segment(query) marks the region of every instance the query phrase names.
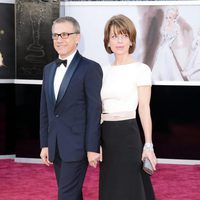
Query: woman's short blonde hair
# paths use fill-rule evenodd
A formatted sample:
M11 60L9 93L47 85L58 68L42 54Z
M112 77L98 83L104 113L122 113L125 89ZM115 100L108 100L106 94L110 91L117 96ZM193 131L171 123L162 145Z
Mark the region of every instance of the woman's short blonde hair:
M110 34L111 28L113 27L116 32L116 34L126 34L128 35L130 40L132 44L129 49L129 52L130 54L134 52L136 44L136 31L134 23L127 17L125 15L119 14L120 15L116 15L110 18L107 22L104 29L104 46L106 50L109 54L111 54L113 53L110 47L109 48Z

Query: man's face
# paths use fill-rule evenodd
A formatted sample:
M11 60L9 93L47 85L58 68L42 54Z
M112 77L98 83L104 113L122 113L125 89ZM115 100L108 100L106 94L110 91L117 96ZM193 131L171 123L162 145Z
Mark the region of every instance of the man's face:
M56 38L53 39L53 41L54 47L57 52L61 58L64 58L72 54L76 49L76 47L80 39L80 34L76 34L76 33L75 34L67 35L67 36L62 38L60 35ZM63 22L65 23L60 23L54 24L53 28L52 29L52 34L58 34L65 33L62 35L66 35L66 33L73 33L75 32L74 27L73 27L72 23L68 22Z

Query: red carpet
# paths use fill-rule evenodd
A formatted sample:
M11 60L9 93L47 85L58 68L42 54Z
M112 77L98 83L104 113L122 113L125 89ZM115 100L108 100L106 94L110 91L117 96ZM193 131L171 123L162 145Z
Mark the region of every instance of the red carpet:
M56 200L56 196L57 190L54 173L52 167L47 167L43 165L39 164L28 164L16 163L12 160L8 159L9 160L0 160L0 200ZM152 176L152 181L156 196L156 200L200 200L200 165L179 165L159 164L157 168L157 172ZM98 169L89 168L87 174L85 181L83 190L84 194L84 200L98 200Z

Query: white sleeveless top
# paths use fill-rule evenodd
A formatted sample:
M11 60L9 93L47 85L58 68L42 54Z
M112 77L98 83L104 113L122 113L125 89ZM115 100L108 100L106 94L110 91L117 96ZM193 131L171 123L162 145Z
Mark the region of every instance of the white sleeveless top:
M142 86L149 85L149 87L152 83L151 75L151 71L149 67L148 66L144 64L139 62L124 65L112 66L111 65L103 67L103 83L101 91L101 97L103 106L103 113L110 113L127 112L131 111L135 112L138 104L138 97L137 86Z

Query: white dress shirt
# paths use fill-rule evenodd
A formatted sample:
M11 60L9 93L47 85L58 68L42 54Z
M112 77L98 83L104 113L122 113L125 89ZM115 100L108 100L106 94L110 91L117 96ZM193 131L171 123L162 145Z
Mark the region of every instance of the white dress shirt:
M74 53L67 57L61 60L66 60L67 58L67 64L66 68L62 63L59 67L57 67L54 78L54 89L55 99L57 99L60 87L65 74L76 52L76 50ZM61 59L60 56L59 58Z

